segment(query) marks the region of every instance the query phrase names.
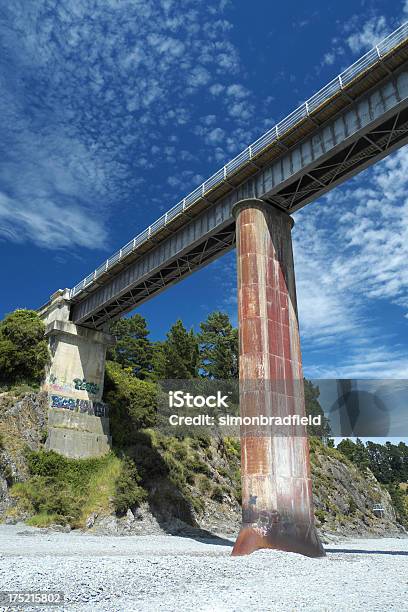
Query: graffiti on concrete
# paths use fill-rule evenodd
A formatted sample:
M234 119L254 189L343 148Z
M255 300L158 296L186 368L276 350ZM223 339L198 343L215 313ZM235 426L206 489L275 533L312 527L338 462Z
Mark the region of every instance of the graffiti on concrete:
M68 383L65 381L58 380L58 378L51 372L48 377L48 389L62 394L67 393L71 394L73 390L74 391L85 391L89 393L94 395L98 394L100 390L100 386L98 384L88 381L84 378L75 378L72 383Z
M68 392L68 393L72 392L73 389L73 385L64 381L63 382L58 380L56 376L54 374L50 373L48 377L48 384L47 386L50 391L55 391L61 393Z
M76 390L84 390L92 394L96 394L98 393L100 389L99 385L95 383L89 382L85 379L75 378L73 381Z
M57 395L51 395L50 400L50 404L51 408L69 409L76 412L85 413L89 415L101 417L108 417L108 405L103 402L90 400L78 399Z

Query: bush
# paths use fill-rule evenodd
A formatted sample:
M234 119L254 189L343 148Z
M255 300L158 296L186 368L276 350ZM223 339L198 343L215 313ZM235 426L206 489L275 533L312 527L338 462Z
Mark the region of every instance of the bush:
M119 514L124 514L128 509L136 506L146 499L147 493L139 484L141 480L140 476L133 461L127 456L122 462L121 472L116 482L116 488L113 500L115 511Z
M130 489L132 484L130 471L127 465L112 453L101 457L85 459L69 459L51 451L26 451L26 458L30 476L26 482L13 485L10 493L16 500L19 511L32 515L29 524L41 526L52 523L68 524L73 527L83 527L87 518L92 512L105 513L112 511L112 499L123 491L127 485ZM136 494L134 487L127 494L129 499L134 502ZM140 498L142 491L137 491ZM137 474L135 484L137 488Z
M49 360L48 344L45 338L45 327L35 311L28 310L17 310L6 316L4 320L0 322L0 384L11 386L20 383L24 383L38 385L45 376L45 367Z
M223 501L224 497L224 491L222 487L218 485L215 485L212 489L211 494L211 498L216 501L221 502Z
M23 510L32 514L52 515L53 521L61 524L72 523L76 522L80 516L81 506L84 500L83 496L76 494L72 487L65 483L61 483L54 478L50 478L43 476L34 476L27 481L28 482L15 484L11 491L14 498L20 500L21 505Z
M129 372L116 363L107 361L106 366L104 400L110 405L110 424L113 442L117 446L122 447L134 444L138 430L154 426L156 422L157 388L153 383L140 380L136 378Z
M394 484L386 485L386 489L387 489L389 493L397 516L398 521L406 528L408 528L408 508L405 502L404 495L403 491L398 485L393 483Z

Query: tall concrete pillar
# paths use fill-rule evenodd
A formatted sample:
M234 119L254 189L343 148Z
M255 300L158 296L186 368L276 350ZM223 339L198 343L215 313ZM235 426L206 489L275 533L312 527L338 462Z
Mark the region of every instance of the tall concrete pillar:
M234 208L237 236L238 303L240 357L240 408L242 417L252 417L257 415L287 417L293 415L305 416L305 408L291 237L292 219L288 214L260 200L249 199L238 202ZM283 428L276 425L257 426L250 424L241 428L243 522L232 555L245 555L263 547L301 553L311 557L324 556L324 551L314 525L314 519L308 443L305 425L291 424Z
M69 320L70 309L69 290L58 290L51 298L50 303L38 311L46 326L45 332L49 342L50 352L50 362L43 387L48 392L49 402L47 448L69 457L82 458L102 455L109 451L111 439L109 432L108 406L102 402L105 368L106 347L114 343L114 338L109 334L76 325Z

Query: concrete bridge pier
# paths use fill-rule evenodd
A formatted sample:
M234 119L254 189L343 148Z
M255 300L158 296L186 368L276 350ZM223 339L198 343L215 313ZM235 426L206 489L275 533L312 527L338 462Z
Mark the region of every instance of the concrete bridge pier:
M247 199L236 203L233 212L236 219L237 243L239 339L240 347L240 404L242 417L266 416L278 417L305 416L303 379L297 313L295 281L291 238L292 218L285 212L258 199ZM288 426L243 424L241 431L243 516L242 526L233 550L233 555L245 555L262 548L268 548L296 552L313 557L324 556L324 551L315 528L308 443L305 425L297 425L293 419Z
M107 346L114 344L114 338L109 334L76 325L69 320L70 311L69 290L59 290L51 296L51 301L38 312L45 324L50 349L51 359L43 386L49 397L48 434L46 447L68 457L82 458L103 455L109 451L111 440L109 429L108 407L102 400Z

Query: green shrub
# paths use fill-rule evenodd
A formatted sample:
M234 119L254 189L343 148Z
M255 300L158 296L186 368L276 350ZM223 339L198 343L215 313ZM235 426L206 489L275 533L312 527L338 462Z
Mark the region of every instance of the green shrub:
M49 360L48 344L45 338L45 326L36 312L29 310L17 310L7 315L0 323L0 383L9 386L21 383L38 385L45 376L45 367Z
M85 459L70 459L51 451L40 450L40 451L25 451L30 477L26 482L14 484L11 489L11 495L16 499L18 507L22 512L31 514L30 524L41 526L51 523L68 524L73 527L83 527L87 517L93 512L106 513L112 511L111 500L116 498L117 507L125 505L125 495L132 506L144 497L138 486L138 475L131 472L130 467L112 453L100 457ZM125 492L127 486L129 491Z
M222 487L218 485L214 485L212 489L211 494L211 498L216 501L222 502L224 498L224 491Z
M115 446L124 447L134 444L138 430L153 427L156 422L157 387L152 383L137 379L129 372L125 370L117 363L107 361L106 366L104 400L110 405L110 424L113 442Z
M51 525L60 524L67 524L64 517L57 514L50 514L46 512L40 512L29 518L26 522L27 525L40 528L44 528Z
M224 453L229 461L239 459L241 451L240 448L240 441L238 438L230 437L226 437L222 439Z
M66 483L62 483L53 478L38 475L31 478L26 482L14 484L11 491L14 498L20 501L24 510L34 514L51 515L55 518L54 522L62 524L71 523L75 523L79 518L84 497L76 492Z
M189 469L195 473L202 473L210 477L212 473L207 463L204 462L196 452L194 455L190 457L188 461L188 465Z
M197 478L197 486L200 493L205 496L205 495L209 495L212 489L212 483L208 477L203 474L200 474Z
M352 497L349 497L348 504L349 505L348 514L355 514L358 509L358 507L355 501Z
M316 509L315 511L315 515L321 523L325 523L327 518L326 512L322 509Z
M141 479L133 460L127 457L122 462L121 471L116 483L116 488L113 500L115 511L119 514L124 514L128 509L136 506L146 499L147 493L139 484Z
M392 483L394 484L386 485L386 489L387 489L390 495L398 520L404 527L408 528L408 507L405 502L405 496L402 490L399 485Z

